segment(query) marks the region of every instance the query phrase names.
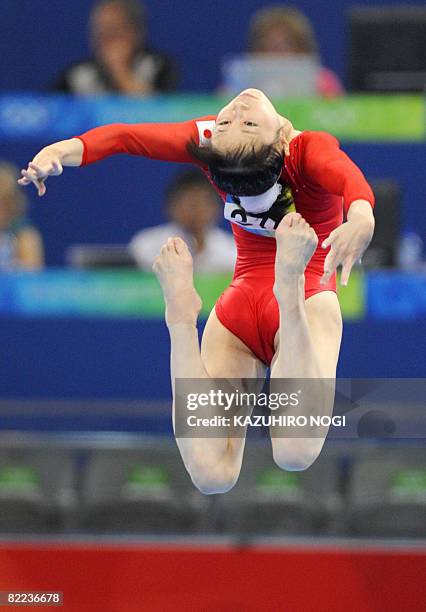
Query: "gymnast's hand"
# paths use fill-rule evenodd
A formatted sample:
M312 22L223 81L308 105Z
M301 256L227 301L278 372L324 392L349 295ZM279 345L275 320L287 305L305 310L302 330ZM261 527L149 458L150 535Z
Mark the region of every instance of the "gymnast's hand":
M348 282L351 271L354 264L360 261L372 238L374 230L374 218L371 206L366 200L357 200L352 203L349 209L348 216L348 221L332 231L327 239L323 241L322 246L324 249L331 247L325 259L324 266L324 273L321 279L321 284L326 284L338 265L342 265L341 280L341 285L346 286Z
M20 185L25 186L33 183L37 189L39 197L43 196L46 192L45 180L50 176L57 176L63 173L63 169L61 159L59 154L54 148L48 147L38 153L28 165L27 169L23 169L21 172L22 177L17 181Z
M74 138L63 141L57 142L42 149L28 165L27 169L21 171L22 176L18 181L19 185L26 186L33 183L37 189L39 197L43 196L46 192L46 187L45 182L49 176L58 176L62 174L64 166L77 166L81 165L83 153L83 145L80 139Z

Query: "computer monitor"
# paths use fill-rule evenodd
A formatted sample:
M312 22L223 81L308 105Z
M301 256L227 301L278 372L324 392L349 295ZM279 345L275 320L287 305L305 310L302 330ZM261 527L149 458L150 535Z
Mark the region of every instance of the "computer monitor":
M278 98L312 96L316 95L318 75L320 66L316 57L309 55L302 55L285 59L281 55L243 54L225 57L222 65L223 85L227 92L235 94L244 89L252 87L263 90L267 96Z
M127 245L90 244L89 244L71 245L66 251L66 261L68 266L76 268L123 268L136 267L136 263L127 246Z
M372 269L384 267L394 267L397 262L398 248L399 244L402 207L402 194L400 185L393 179L387 178L369 180L375 194L376 204L374 212L375 220L375 231L372 241L362 259L362 263L364 268Z
M354 91L389 92L420 92L426 88L426 6L377 6L375 7L356 7L351 10L349 17L349 71L350 89Z

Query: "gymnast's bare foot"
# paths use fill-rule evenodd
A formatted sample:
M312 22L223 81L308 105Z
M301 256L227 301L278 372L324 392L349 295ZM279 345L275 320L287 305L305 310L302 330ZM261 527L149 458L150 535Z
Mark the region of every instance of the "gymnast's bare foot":
M153 265L153 270L159 281L163 291L166 308L166 322L168 326L183 323L195 325L202 303L200 298L193 285L193 260L186 243L179 237L168 238L167 242L162 248Z
M296 280L303 282L305 269L316 249L318 242L318 238L315 232L303 218L299 213L289 213L284 218L278 227L275 234L277 244L277 248L275 264L275 280L274 291L278 301L285 290L285 286Z

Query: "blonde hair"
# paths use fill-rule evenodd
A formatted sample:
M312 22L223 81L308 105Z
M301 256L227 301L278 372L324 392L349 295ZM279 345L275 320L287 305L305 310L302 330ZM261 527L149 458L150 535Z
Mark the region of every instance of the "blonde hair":
M315 34L311 22L299 9L288 7L284 5L277 5L264 8L258 11L252 16L249 27L249 52L256 52L261 50L262 42L267 35L268 31L281 27L288 35L295 53L318 54L318 49Z
M24 214L26 206L26 200L22 190L17 183L19 176L18 168L14 165L5 161L0 161L0 206L5 201L10 213L14 217L18 217Z

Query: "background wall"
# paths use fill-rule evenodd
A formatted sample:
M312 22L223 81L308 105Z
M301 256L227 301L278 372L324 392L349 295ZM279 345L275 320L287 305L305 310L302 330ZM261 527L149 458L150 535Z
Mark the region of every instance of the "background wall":
M95 398L160 400L170 398L169 359L169 340L164 321L81 319L21 319L0 317L0 336L2 340L2 354L0 362L0 398ZM384 322L368 320L345 324L338 371L338 377L384 377L423 377L426 346L426 325L424 320ZM102 417L98 427L103 428Z

